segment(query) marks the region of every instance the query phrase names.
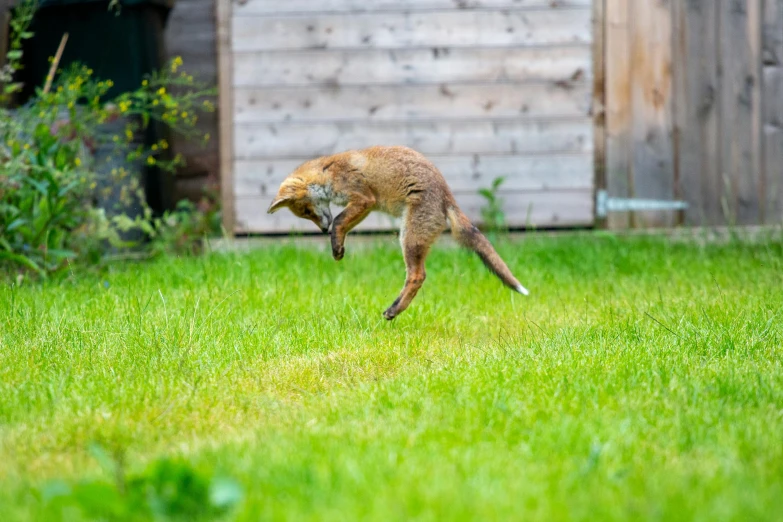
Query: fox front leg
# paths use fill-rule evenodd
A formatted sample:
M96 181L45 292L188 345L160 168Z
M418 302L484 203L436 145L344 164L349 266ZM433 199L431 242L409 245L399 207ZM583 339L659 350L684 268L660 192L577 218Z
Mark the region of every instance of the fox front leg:
M360 200L350 202L340 214L334 219L331 231L331 240L332 252L334 259L338 261L342 259L344 255L344 243L346 235L356 226L364 220L371 211L374 204L374 200L364 198Z

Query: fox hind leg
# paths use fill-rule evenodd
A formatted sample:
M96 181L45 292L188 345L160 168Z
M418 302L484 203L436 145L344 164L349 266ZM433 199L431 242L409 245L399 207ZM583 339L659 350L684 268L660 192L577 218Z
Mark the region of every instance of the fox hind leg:
M406 212L403 219L403 225L400 232L400 238L406 269L406 278L404 286L399 295L393 303L382 315L388 320L392 320L408 307L422 286L426 278L425 261L432 245L445 227L427 220L416 219L415 212ZM411 225L416 227L414 232L410 233Z
M425 260L429 250L429 245L415 244L413 245L405 245L403 249L406 268L406 279L403 289L390 307L383 314L387 320L391 320L404 311L410 304L416 295L426 279Z

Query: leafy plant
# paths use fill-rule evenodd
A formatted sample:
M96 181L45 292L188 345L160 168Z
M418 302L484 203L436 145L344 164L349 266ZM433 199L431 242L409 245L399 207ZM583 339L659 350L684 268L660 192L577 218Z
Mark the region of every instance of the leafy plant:
M23 86L19 83L13 83L14 72L15 73L22 68L21 61L23 55L22 46L22 41L33 37L33 33L29 31L37 6L35 2L23 0L16 5L8 23L9 27L9 46L6 56L6 61L0 72L0 82L4 85L3 90L0 96L0 100L5 101L14 93L19 91Z
M208 228L201 222L213 220L215 212L199 217L195 207L184 204L162 218L154 219L144 197L139 176L145 165L172 171L183 164L182 156L169 154L169 143L164 139L147 147L138 136L153 122L162 123L178 134L194 138L199 111L214 111L214 106L203 98L214 92L180 69L183 61L177 56L166 68L147 77L138 89L107 100L107 94L113 85L111 81L95 78L91 69L77 64L57 72L52 85L37 89L34 98L24 106L14 110L0 109L0 266L33 271L42 277L61 269L72 261L99 260L110 245L116 252L137 245L147 237L156 239L149 253L162 252L161 241L192 242L192 236ZM20 66L21 40L32 36L28 30L34 11L33 2L22 2L11 24L12 42L2 80L6 82L6 94L18 90L19 84L9 83Z
M142 473L126 478L123 460L117 456L112 457L98 445L91 447L91 452L115 480L85 480L72 485L58 480L47 484L40 493L48 520L70 520L75 510L88 520L103 520L117 522L126 522L156 520L181 521L214 520L228 514L241 502L243 495L242 489L234 480L213 476L195 469L183 459L162 459L155 462Z
M507 231L506 219L503 207L503 201L498 196L498 192L500 187L505 180L505 177L496 177L489 188L482 188L477 192L486 199L486 204L481 209L482 220L485 228L491 232L502 232Z

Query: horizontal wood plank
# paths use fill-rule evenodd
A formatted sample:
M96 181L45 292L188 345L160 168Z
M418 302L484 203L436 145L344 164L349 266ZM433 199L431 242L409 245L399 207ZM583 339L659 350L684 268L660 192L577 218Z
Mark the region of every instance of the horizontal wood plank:
M352 50L236 53L234 60L234 83L239 87L321 85L332 86L394 84L406 83L415 84L465 82L516 82L567 81L576 76L590 77L592 68L589 44L581 44L576 46L514 49L492 48L449 48L381 50L376 49Z
M453 156L428 158L440 169L453 192L476 192L479 188L489 187L494 179L501 176L506 178L501 187L503 191L534 191L591 189L593 185L592 157L589 153L553 156ZM299 159L270 159L266 160L244 160L235 162L234 179L234 194L239 197L272 197L277 191L281 182L303 162Z
M591 226L593 222L593 190L574 190L567 191L503 193L499 196L503 202L507 223L513 227L558 227ZM285 209L269 216L266 211L270 203L269 198L252 197L236 199L237 233L318 232L317 228L311 222L296 218L291 212ZM458 204L473 222L480 222L480 211L486 201L476 193L454 194ZM399 229L399 221L376 211L355 229L358 231L387 230Z
M535 45L556 45L591 42L591 18L590 8L569 10L544 9L535 11L461 11L437 13L401 13L328 15L313 17L257 17L234 14L232 31L232 47L235 52L295 49L392 48L416 47L485 46L504 46L515 47Z
M247 0L246 2L235 4L235 13L239 15L274 15L300 13L348 13L371 12L448 10L513 9L536 9L541 8L564 9L576 7L589 7L592 0L559 0L555 3L551 0L376 0L372 1L362 0L288 0L284 2L277 0Z
M332 88L324 87L294 89L288 88L240 88L235 90L235 122L240 123L351 121L361 120L384 121L411 121L436 119L558 117L588 116L591 98L591 84L581 81L567 84L487 85L461 85L449 84L420 86L376 86Z
M570 119L533 121L481 121L417 123L331 123L236 125L234 135L234 159L288 157L311 157L332 154L350 149L363 148L375 145L407 145L425 154L510 154L584 152L592 150L592 119L586 117Z

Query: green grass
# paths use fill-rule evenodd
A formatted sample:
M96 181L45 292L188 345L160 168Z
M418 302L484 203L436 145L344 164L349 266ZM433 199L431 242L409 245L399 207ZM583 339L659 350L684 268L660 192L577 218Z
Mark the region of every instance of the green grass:
M74 275L61 282L0 288L0 508L4 520L42 520L44 503L36 492L53 478L72 482L105 474L86 450L91 442L125 450L128 469L139 470L160 457L183 456L197 468L236 478L246 495L234 518L240 520L783 520L783 242L700 246L650 238L621 239L599 235L556 239L539 237L497 248L532 296L511 294L469 253L438 247L428 260L428 280L410 308L390 324L380 317L403 284L404 270L397 244L359 248L348 238L346 259L336 264L325 250L280 246L243 254L221 254L125 266L102 275Z

